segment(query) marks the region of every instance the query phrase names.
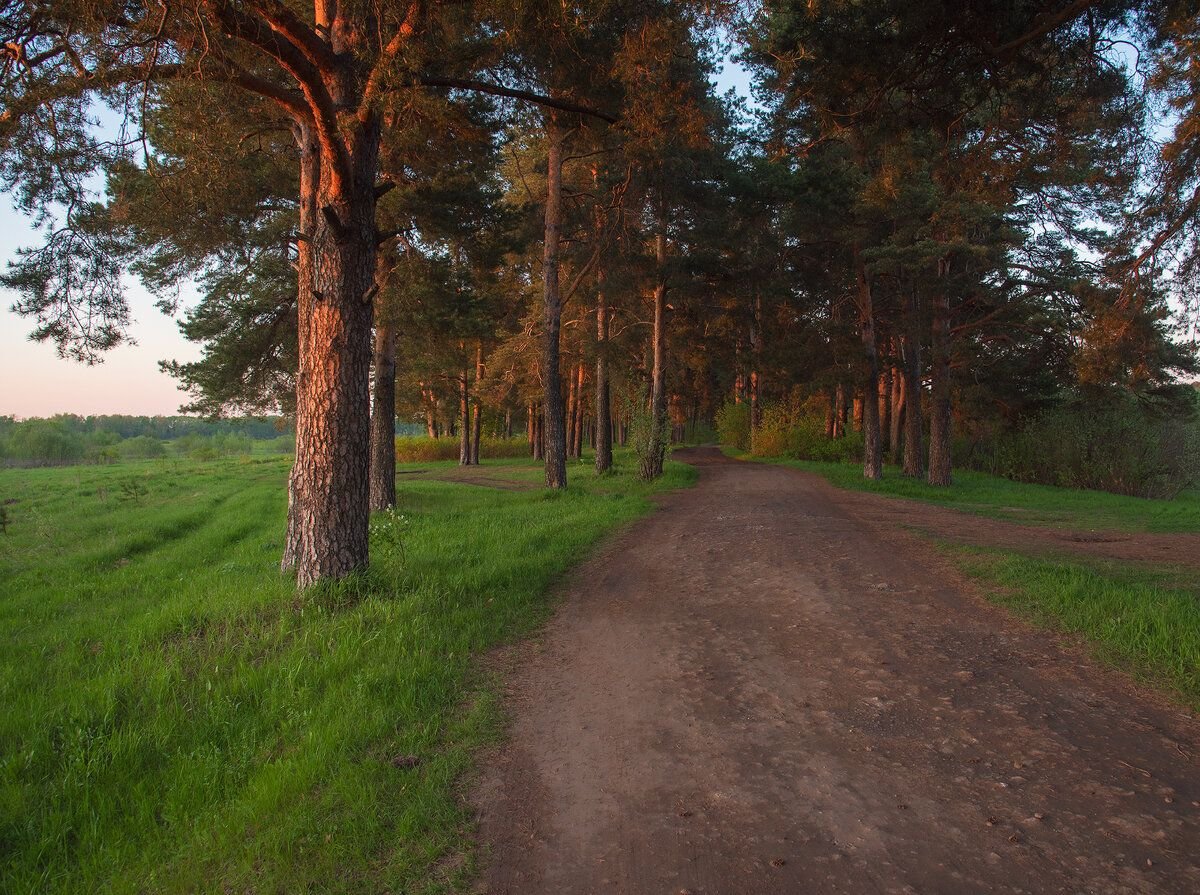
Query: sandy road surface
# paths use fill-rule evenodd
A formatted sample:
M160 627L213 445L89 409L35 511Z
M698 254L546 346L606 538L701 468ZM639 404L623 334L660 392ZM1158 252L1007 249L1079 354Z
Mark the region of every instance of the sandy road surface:
M666 497L661 511L631 527L570 577L564 603L541 639L517 652L510 681L511 740L486 768L474 794L486 854L482 891L515 895L587 893L741 893L1200 892L1200 726L1190 715L1142 692L1045 633L1034 632L978 599L927 544L899 527L861 520L861 507L813 476L777 467L728 461L713 450L682 455L702 468L698 486Z

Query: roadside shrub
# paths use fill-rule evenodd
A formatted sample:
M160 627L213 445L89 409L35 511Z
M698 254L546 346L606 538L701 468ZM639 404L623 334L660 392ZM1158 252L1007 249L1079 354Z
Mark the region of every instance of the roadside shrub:
M404 463L432 462L447 460L457 460L459 456L459 437L430 438L426 436L400 436L395 439L397 462ZM483 438L480 448L480 459L493 459L523 457L529 454L529 443L524 436L516 436L512 438Z
M628 425L627 443L638 462L638 473L641 480L649 481L661 474L666 450L670 437L670 425L666 419L656 420L649 407L646 391L642 390L640 394L628 396L623 402Z
M1200 424L1194 415L1169 415L1139 404L1133 397L1123 396L1102 401L1076 401L1032 418L1021 430L999 436L991 450L976 451L978 469L1019 481L1106 491L1139 497L1169 499L1200 480Z
M784 405L769 405L763 408L761 426L750 431L750 451L754 456L765 457L778 457L788 453L789 430L792 424L790 409Z
M762 425L751 434L752 445L751 454L761 457L789 457L797 459L832 462L856 462L862 459L863 439L861 432L851 431L841 438L831 439L826 436L824 412L813 408L813 401L796 405L780 404L769 405L763 409Z
M750 416L750 408L748 404L731 401L727 401L717 412L715 419L716 433L721 444L741 450L746 451L751 449Z

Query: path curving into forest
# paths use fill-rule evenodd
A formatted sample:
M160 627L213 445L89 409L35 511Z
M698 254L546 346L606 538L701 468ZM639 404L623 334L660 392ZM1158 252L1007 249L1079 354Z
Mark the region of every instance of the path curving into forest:
M511 717L510 740L487 764L473 794L485 851L482 891L502 895L594 893L729 895L740 893L1002 892L1183 893L1200 891L1200 722L983 601L927 543L897 527L863 522L841 493L815 477L784 468L732 461L709 449L675 454L701 468L697 487L665 497L661 511L631 527L571 575L561 608L541 638L513 652L506 701Z

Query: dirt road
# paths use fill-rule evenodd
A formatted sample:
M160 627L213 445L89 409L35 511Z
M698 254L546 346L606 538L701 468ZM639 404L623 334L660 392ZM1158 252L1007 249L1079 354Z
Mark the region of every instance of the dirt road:
M1200 727L1193 718L980 600L928 545L903 529L859 521L825 482L793 470L726 460L712 450L684 455L702 470L697 487L669 496L659 512L632 527L571 577L561 609L540 640L517 652L510 681L511 741L488 765L474 794L485 851L484 891L501 895L596 893L750 893L1200 892Z

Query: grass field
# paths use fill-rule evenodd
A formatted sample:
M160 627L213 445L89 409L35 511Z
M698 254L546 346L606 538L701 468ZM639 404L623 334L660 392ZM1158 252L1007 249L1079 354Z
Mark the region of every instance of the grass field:
M1097 656L1132 673L1135 677L1170 690L1195 710L1200 710L1200 588L1193 574L1114 563L1072 561L1025 556L1011 551L994 551L957 547L948 550L994 601L1043 626L1083 636L1094 646Z
M1 471L0 486L9 524L0 541L0 883L4 893L351 892L434 892L470 874L465 814L454 790L475 749L498 730L491 688L474 658L529 631L549 612L548 585L605 534L650 509L651 492L687 484L694 472L675 462L653 487L635 482L627 471L597 479L580 468L566 493L512 492L401 475L397 516L378 515L372 525L373 570L351 582L298 596L277 569L283 527L287 457L208 461L164 460L111 466ZM536 482L542 473L525 461L497 461L493 474Z
M820 474L835 486L928 502L975 514L1023 523L1084 529L1159 532L1200 532L1200 490L1188 491L1171 500L1153 500L1093 491L1022 483L967 470L954 471L954 485L948 488L932 486L923 481L903 477L895 467L886 467L883 481L871 481L863 478L861 466L856 464L765 458L760 461L776 463ZM730 456L751 460L748 455L726 449Z

